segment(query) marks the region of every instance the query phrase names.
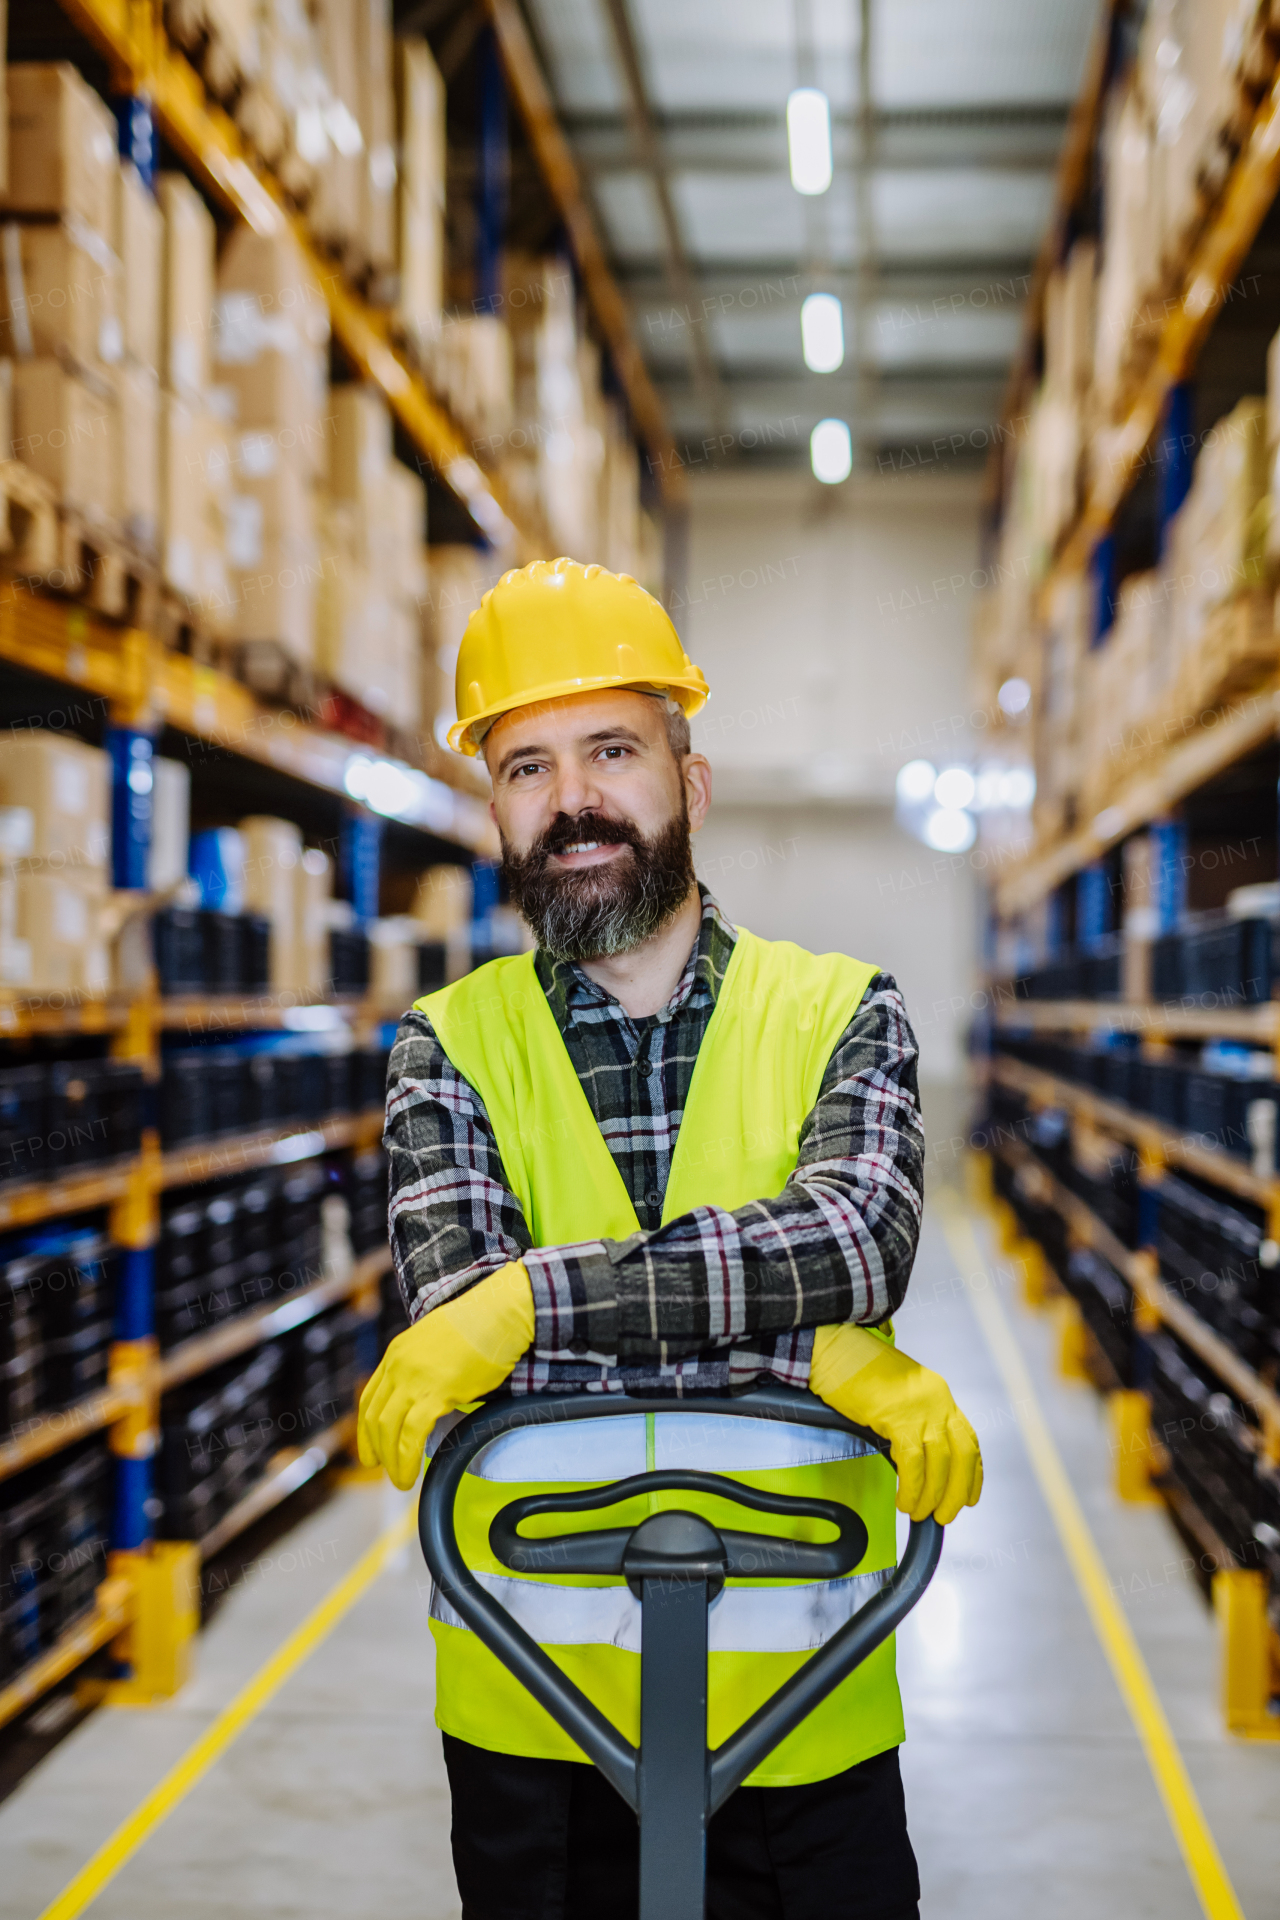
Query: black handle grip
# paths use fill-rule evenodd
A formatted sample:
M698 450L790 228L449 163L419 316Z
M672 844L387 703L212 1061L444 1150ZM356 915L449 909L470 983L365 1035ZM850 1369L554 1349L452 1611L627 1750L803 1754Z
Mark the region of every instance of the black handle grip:
M624 1552L635 1527L619 1528L530 1539L518 1533L521 1522L538 1514L595 1512L637 1496L666 1491L704 1493L765 1513L791 1518L814 1517L838 1528L835 1541L807 1542L780 1536L716 1529L727 1551L726 1572L730 1577L832 1579L850 1573L866 1555L868 1532L858 1513L839 1502L754 1489L720 1475L681 1468L647 1472L606 1486L568 1493L523 1496L500 1510L491 1523L488 1540L496 1557L511 1569L528 1573L622 1575Z
M466 1418L445 1437L426 1474L419 1509L419 1531L425 1559L438 1587L463 1620L598 1767L633 1810L638 1807L637 1750L472 1575L458 1548L453 1513L458 1490L470 1461L489 1442L510 1431L618 1414L677 1413L762 1418L852 1433L888 1455L888 1442L851 1422L808 1393L771 1386L734 1399L626 1397L605 1401L587 1394L495 1399ZM936 1569L944 1532L932 1518L912 1523L904 1557L887 1582L778 1692L710 1756L709 1813L714 1811L816 1705L890 1635L920 1597Z

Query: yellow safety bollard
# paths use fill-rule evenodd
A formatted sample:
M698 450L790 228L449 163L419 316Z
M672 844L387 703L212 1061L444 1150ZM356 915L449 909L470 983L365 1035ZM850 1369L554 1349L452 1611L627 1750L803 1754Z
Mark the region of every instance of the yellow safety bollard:
M1078 1304L1071 1296L1065 1296L1054 1301L1052 1305L1058 1340L1058 1366L1063 1379L1091 1382L1092 1377L1088 1365L1088 1331Z
M1273 1640L1267 1616L1268 1577L1259 1570L1228 1569L1215 1573L1212 1586L1214 1606L1222 1631L1222 1708L1230 1732L1257 1739L1280 1740L1280 1718L1268 1711L1276 1680Z
M201 1563L198 1545L192 1542L157 1541L137 1550L112 1556L112 1571L125 1573L133 1588L132 1623L114 1644L114 1651L132 1667L130 1675L107 1686L105 1698L113 1705L145 1705L177 1693L190 1676L192 1643L200 1622Z
M1058 1284L1042 1248L1037 1242L1028 1239L1019 1242L1018 1257L1022 1271L1022 1298L1025 1305L1034 1308L1044 1307L1059 1291Z
M1123 1389L1112 1392L1107 1398L1115 1463L1114 1486L1119 1499L1134 1504L1161 1504L1161 1496L1150 1479L1159 1466L1150 1426L1150 1399L1139 1390Z

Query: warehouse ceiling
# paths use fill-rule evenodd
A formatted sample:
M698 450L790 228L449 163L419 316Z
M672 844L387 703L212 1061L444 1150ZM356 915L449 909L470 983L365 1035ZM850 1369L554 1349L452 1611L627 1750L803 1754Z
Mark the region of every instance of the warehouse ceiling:
M690 463L807 462L809 431L823 416L849 422L859 465L884 472L925 464L980 465L998 413L1033 261L1050 212L1054 169L1097 10L1096 0L1062 0L1050 11L998 0L794 0L526 0L527 15L648 365L665 403L677 446ZM834 175L826 193L802 197L789 181L786 100L795 86L818 86L830 97ZM835 373L808 372L801 350L800 303L815 290L837 293L844 307L845 361Z

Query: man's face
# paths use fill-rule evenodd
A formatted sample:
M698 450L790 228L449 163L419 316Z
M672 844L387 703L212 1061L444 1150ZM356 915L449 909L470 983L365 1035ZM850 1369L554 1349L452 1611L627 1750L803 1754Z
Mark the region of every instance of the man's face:
M515 904L528 918L541 944L566 959L587 959L628 950L653 934L680 907L694 882L689 834L702 823L710 796L709 768L700 755L677 760L669 744L662 701L632 691L580 694L501 717L485 739L484 756L494 784L492 811L502 839L505 875Z

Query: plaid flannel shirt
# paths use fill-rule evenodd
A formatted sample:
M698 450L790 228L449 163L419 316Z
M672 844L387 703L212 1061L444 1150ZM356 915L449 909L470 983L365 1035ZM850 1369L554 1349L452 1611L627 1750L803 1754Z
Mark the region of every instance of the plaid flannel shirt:
M426 1015L413 1010L401 1021L390 1063L385 1143L390 1162L390 1238L402 1292L412 1321L515 1258L526 1263L535 1302L535 1344L511 1377L512 1391L567 1390L698 1393L743 1389L766 1375L792 1386L807 1386L814 1327L833 1322L879 1323L901 1305L914 1257L922 1209L923 1153L914 1037L893 978L876 974L829 1061L815 1106L801 1128L797 1166L780 1195L735 1209L701 1208L662 1225L663 1199L692 1072L738 936L704 888L700 936L667 1006L638 1020L574 965L537 953L536 971L584 1091L635 1208L641 1231L627 1238L534 1249L480 1095L450 1063Z

